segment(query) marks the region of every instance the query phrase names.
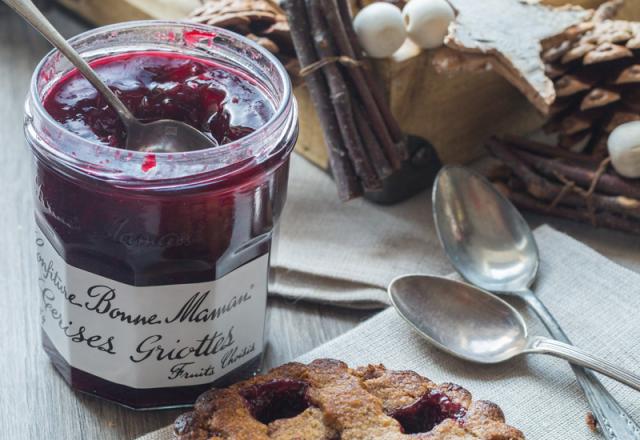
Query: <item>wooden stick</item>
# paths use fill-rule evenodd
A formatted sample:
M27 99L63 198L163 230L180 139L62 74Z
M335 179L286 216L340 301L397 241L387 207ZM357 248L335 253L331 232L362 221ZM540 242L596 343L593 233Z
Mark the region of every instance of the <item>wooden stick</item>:
M559 174L567 179L575 182L584 188L589 188L596 176L596 169L591 167L587 168L578 164L569 164L556 159L550 159L538 156L534 154L523 151L513 151L516 155L535 170L549 178L556 178ZM616 175L604 173L597 180L595 188L597 190L610 195L620 195L640 199L640 186L631 183Z
M528 193L536 198L549 202L553 205L562 204L587 210L590 215L594 215L593 208L611 212L615 212L640 219L640 200L621 196L609 196L592 193L584 196L572 191L570 187L561 185L551 182L535 173L508 148L493 140L487 143L491 151L495 156L502 160L525 185Z
M503 136L500 141L505 142L511 146L520 149L543 155L549 157L566 159L582 163L596 164L600 161L588 156L568 150L562 149L558 147L531 140L513 136Z
M393 169L391 165L388 161L375 136L370 127L364 112L360 105L355 104L353 107L355 112L355 120L362 139L365 145L366 149L370 156L380 179L383 179L389 176L393 173Z
M304 78L319 118L328 150L331 169L336 182L340 199L346 201L359 196L364 192L351 165L339 131L337 121L330 101L328 88L321 72L312 72ZM309 26L304 6L304 0L283 0L282 7L287 13L289 22L291 26L291 35L300 63L302 67L310 65L318 60L310 37L307 32Z
M370 89L364 76L362 67L353 65L346 68L359 95L367 114L371 120L371 126L384 150L395 169L399 169L402 161L402 157L398 148L390 134L387 123L384 119L378 105L374 99ZM328 23L331 29L340 53L348 57L356 59L358 56L353 50L346 32L344 23L339 14L338 8L338 4L336 0L315 0L321 4Z
M550 215L575 221L586 223L591 223L592 217L585 210L574 209L562 206L551 207L546 203L538 200L525 193L513 190L513 189L501 182L493 182L496 189L502 193L507 197L517 206L522 209L527 210L544 215ZM640 223L626 219L616 215L605 212L598 212L595 215L597 225L636 234L640 234Z
M357 175L361 178L364 189L368 191L382 190L382 183L365 151L354 117L352 100L339 68L335 63L330 63L321 68L329 88L330 97L344 144L348 152ZM317 56L322 59L335 57L337 53L328 35L322 11L317 0L305 0L311 33Z
M360 44L354 29L352 16L349 7L349 2L345 0L337 0L340 16L352 50L354 54L354 58L362 62L362 66L361 70L368 88L371 92L381 112L391 136L395 143L403 142L404 136L398 122L392 114L389 105L382 92L383 89L372 73L372 69L370 63L362 55L364 52Z

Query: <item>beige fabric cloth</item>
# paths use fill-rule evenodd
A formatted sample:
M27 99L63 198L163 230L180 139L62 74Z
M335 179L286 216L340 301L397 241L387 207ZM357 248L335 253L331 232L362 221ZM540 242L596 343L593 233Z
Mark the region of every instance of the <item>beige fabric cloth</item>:
M399 274L425 271L441 274L449 273L451 269L435 236L429 198L426 192L398 205L390 206L378 206L359 198L344 204L337 198L335 185L330 177L300 157L294 154L292 165L287 205L282 216L279 238L272 262L276 272L275 282L270 289L272 294L293 298L334 304L347 307L380 308L387 304L385 289L393 277Z
M566 362L542 355L523 357L496 366L482 366L461 361L435 350L414 333L392 309L388 309L342 336L302 356L300 360L306 362L323 356L341 359L354 366L370 363L383 363L392 369L412 369L438 382L454 381L468 388L476 398L493 400L504 409L508 422L524 431L528 439L561 440L587 440L600 438L588 430L584 420L588 407ZM563 326L574 343L626 368L638 372L640 363L640 274L621 267L579 242L547 226L543 226L535 231L541 254L541 267L535 290ZM605 384L634 419L640 421L640 394L604 377ZM541 325L516 302L511 301L524 312L532 334L546 334ZM166 429L147 436L143 440L162 440L172 438Z
M483 366L461 361L436 350L418 336L392 309L388 309L351 331L301 357L304 362L321 357L334 357L355 365L380 362L393 369L412 369L438 382L451 381L461 384L471 391L476 398L492 400L502 407L509 423L523 430L527 438L534 440L596 439L601 437L590 432L585 423L588 406L567 363L551 357L539 355L523 357L495 366ZM540 277L534 289L558 320L574 343L632 371L640 372L640 275L614 263L584 245L544 225L535 231L541 254ZM603 382L634 419L640 422L640 393L604 377ZM531 334L547 335L542 326L515 301L510 301L524 312Z
M335 186L329 176L299 156L293 155L288 200L282 218L278 245L273 260L276 273L275 282L271 287L272 294L298 299L328 303L346 307L379 308L387 304L385 289L389 281L396 275L417 272L445 275L453 270L437 240L431 212L430 192L426 191L404 203L388 207L375 205L361 199L342 204L337 198ZM620 263L640 272L640 237L602 229L595 229L589 225L531 215L526 215L532 226L548 222Z

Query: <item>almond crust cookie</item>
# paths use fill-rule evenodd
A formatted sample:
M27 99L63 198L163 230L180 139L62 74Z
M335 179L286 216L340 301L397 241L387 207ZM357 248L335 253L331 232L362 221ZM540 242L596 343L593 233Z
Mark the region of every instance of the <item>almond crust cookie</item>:
M423 440L525 440L522 432L504 423L504 416L499 406L487 401L472 401L471 393L458 385L447 383L438 385L412 371L392 371L379 364L352 369L339 360L320 359L308 364L290 363L274 369L268 373L236 384L228 388L209 390L197 399L194 410L178 417L173 428L178 440L261 440L266 439L289 440L401 440L406 439Z

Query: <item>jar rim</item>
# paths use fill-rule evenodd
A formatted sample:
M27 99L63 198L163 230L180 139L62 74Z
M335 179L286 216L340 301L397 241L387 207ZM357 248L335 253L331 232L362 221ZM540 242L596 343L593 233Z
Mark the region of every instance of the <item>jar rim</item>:
M242 155L243 152L256 142L265 144L265 138L273 137L273 131L279 129L286 135L298 130L291 126L297 123L295 98L293 98L292 86L288 73L280 61L269 51L255 42L237 33L217 27L187 21L173 20L138 20L98 27L81 33L69 39L69 43L73 45L94 37L124 30L170 27L177 27L187 30L203 31L212 38L222 36L230 40L235 40L257 52L273 67L283 86L282 94L278 98L279 102L274 102L274 112L266 122L248 135L234 141L211 148L178 153L159 152L154 154L159 163L169 158L176 164L199 162L205 160L209 161L235 154L243 159L207 171L219 173L227 168L241 164L245 166L257 165L277 153L278 142L273 142L271 148L258 154ZM151 153L140 151L133 151L107 145L98 141L85 138L69 130L53 118L46 110L38 85L39 76L47 64L57 55L61 55L57 49L53 49L44 56L35 69L31 79L27 104L32 106L38 116L48 125L55 127L79 145L84 145L91 148L95 151L109 155L120 154L124 151L131 162L140 163ZM96 173L95 164L80 160L59 149L44 144L46 151L76 170L87 171L86 164L90 166L92 176L99 177L101 173ZM140 182L174 181L177 177L142 178L126 175L127 179ZM61 77L52 80L54 84ZM111 174L108 179L115 177Z

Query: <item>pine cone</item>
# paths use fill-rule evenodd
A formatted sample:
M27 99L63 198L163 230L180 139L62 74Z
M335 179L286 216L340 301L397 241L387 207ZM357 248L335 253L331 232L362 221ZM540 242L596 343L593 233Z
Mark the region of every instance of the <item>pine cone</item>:
M553 79L558 97L551 109L551 116L545 131L559 134L559 145L565 148L603 158L607 156L606 145L608 136L619 124L640 119L640 23L610 19L622 2L611 2L602 6L595 14L593 21L587 23L574 37L544 51L543 58L546 63L547 75Z
M241 34L255 41L277 56L285 65L291 73L296 71L297 62L285 13L274 0L205 0L202 6L193 11L190 16L191 20L196 22L224 28Z

